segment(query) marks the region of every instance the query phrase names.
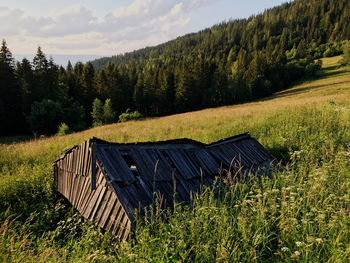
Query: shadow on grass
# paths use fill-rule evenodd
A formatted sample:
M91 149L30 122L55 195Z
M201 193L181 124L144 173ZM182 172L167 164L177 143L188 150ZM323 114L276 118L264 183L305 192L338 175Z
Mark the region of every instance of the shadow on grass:
M282 165L286 165L290 160L290 152L288 147L284 146L277 145L271 148L266 148L271 155L276 158L277 162L281 162Z
M322 70L317 74L317 78L315 79L323 79L334 76L340 75L345 73L349 73L349 71L347 70L333 71L329 71L329 68ZM336 66L335 69L337 68Z
M275 98L280 98L298 94L311 90L318 88L326 87L332 85L337 85L350 83L350 81L343 81L339 82L335 82L330 84L330 83L318 85L303 87L295 89L289 90L282 92L279 93L272 97Z
M30 135L22 135L18 136L8 136L0 137L0 144L10 144L22 142L26 142L34 139L34 137Z

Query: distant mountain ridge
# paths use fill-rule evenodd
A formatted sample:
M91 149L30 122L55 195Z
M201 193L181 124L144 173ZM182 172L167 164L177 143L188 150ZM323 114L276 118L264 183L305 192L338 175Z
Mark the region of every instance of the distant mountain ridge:
M95 69L99 69L103 67L108 63L113 63L117 65L127 64L132 61L155 59L161 59L165 57L180 57L190 55L196 55L205 52L210 54L215 57L218 49L222 50L228 55L230 48L236 45L249 49L249 42L253 42L256 32L264 33L268 33L268 38L271 38L273 42L279 41L282 36L288 36L286 49L291 49L294 44L299 44L300 40L304 40L308 43L314 41L315 45L325 44L330 41L338 41L350 39L350 21L349 0L295 0L267 10L261 14L252 16L247 19L239 19L221 23L200 31L196 33L192 33L153 47L147 47L120 55L93 60L92 63ZM262 42L258 44L266 47L268 40L263 37Z

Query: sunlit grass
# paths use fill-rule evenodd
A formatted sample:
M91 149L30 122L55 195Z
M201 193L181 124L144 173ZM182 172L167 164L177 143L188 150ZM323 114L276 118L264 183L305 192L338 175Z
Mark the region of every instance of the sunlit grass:
M59 137L44 138L32 141L0 145L0 261L80 261L168 262L214 262L269 262L273 261L288 262L350 262L350 69L339 66L339 57L325 59L319 79L301 84L263 100L249 103L157 118L113 124ZM283 161L284 168L274 172L273 178L252 179L242 184L227 185L223 188L208 190L195 197L191 205L176 204L172 212L156 211L167 214L166 219L156 213L144 223L138 223L136 232L130 242L120 243L108 233L103 233L97 228L87 223L74 211L57 199L52 184L52 161L58 157L62 151L93 136L116 142L153 141L187 137L207 143L248 131L261 142L274 156ZM12 223L14 217L8 218L12 214L18 218Z

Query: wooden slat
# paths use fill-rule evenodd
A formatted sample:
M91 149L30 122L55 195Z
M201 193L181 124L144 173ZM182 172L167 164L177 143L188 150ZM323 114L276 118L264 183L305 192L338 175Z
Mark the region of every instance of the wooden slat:
M108 201L110 200L112 194L111 190L108 189L108 187L106 187L106 192L102 200L99 208L96 212L92 220L98 224L99 224L106 209L108 205Z
M114 207L118 202L116 195L111 191L111 196L107 203L107 205L104 212L103 213L99 222L99 225L106 230L107 226L106 224L111 216L112 210L113 212Z
M102 203L103 198L105 197L105 193L107 192L107 187L105 187L101 186L102 189L95 204L94 205L92 211L88 217L89 218L92 220L93 220L97 211L99 210Z
M109 232L112 232L114 226L119 215L124 214L124 210L121 205L121 204L118 199L117 202L113 209L113 210L109 218L106 228Z

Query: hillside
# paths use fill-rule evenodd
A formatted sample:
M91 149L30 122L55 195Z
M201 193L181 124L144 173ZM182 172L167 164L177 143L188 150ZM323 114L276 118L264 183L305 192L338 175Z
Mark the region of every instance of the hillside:
M138 111L145 117L163 116L208 108L242 103L269 96L275 92L287 89L298 80L312 79L321 65L318 59L342 54L350 37L350 6L348 0L296 0L281 5L248 18L224 22L199 32L184 36L158 46L140 50L120 56L85 63L68 64L66 68L60 67L45 56L40 46L32 62L25 59L14 65L11 51L3 40L0 55L0 93L8 95L0 97L0 121L3 125L0 135L19 135L26 134L51 135L56 133L60 124L64 123L73 131L78 131L101 124L111 123L127 110ZM110 114L108 119L91 113L100 112L107 100Z
M310 48L315 45L319 46L329 42L346 40L350 38L350 28L349 21L345 18L349 16L349 5L348 1L322 0L297 0L287 2L281 5L252 16L246 19L237 19L221 23L196 33L189 34L159 45L154 47L149 47L124 54L115 56L102 58L92 61L94 68L98 70L104 67L109 63L118 65L123 65L133 63L147 64L159 60L163 61L168 64L179 59L188 57L194 59L199 55L204 55L215 59L216 56L224 56L228 57L230 53L238 53L240 48L249 51L254 48L260 50L264 48L275 48L276 43L283 43L285 50L291 50L294 45L298 46L301 39L305 41L304 45ZM323 47L316 52L324 52L327 47ZM338 52L335 49L331 52ZM321 53L316 56L323 56Z
M173 261L222 262L240 261L245 262L290 262L297 260L304 262L345 262L350 260L350 212L350 147L350 69L339 65L340 56L323 59L323 69L317 72L318 79L302 83L288 90L279 92L268 98L249 103L168 116L108 125L65 136L45 138L34 141L0 145L0 262L21 261L51 262L66 261L111 262L118 260L125 262ZM215 193L208 190L194 198L192 206L176 204L165 220L160 211L143 224L138 224L134 238L121 244L108 233L104 233L84 220L59 197L53 189L52 166L51 162L65 149L94 136L111 141L124 142L159 140L187 137L206 143L247 131L258 139L271 153L286 165L275 171L271 179L263 178L259 180L254 177L249 182L230 184Z

